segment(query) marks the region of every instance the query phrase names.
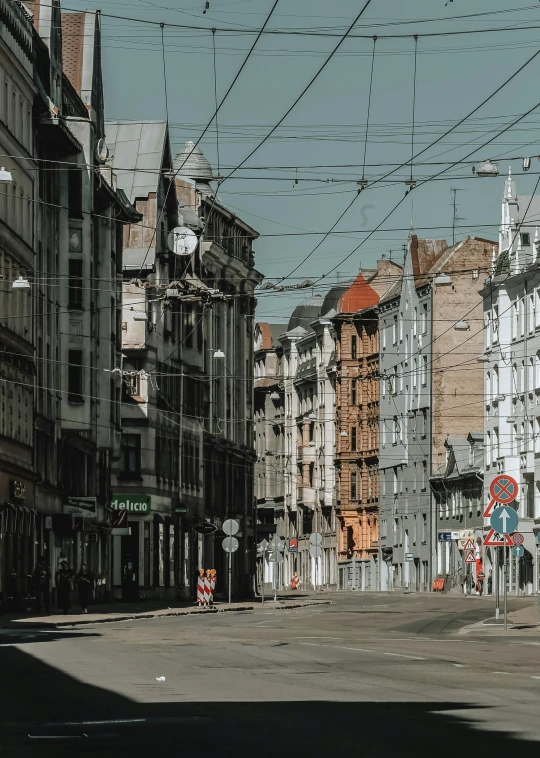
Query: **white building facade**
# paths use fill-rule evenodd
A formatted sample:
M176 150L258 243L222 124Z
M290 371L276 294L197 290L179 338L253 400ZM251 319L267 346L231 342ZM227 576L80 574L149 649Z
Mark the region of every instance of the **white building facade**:
M490 500L490 486L495 476L505 473L515 478L519 486L519 493L514 505L519 513L518 531L524 534L524 557L516 560L508 550L509 569L508 582L509 590L516 594L528 594L540 591L540 567L536 537L540 529L540 353L540 268L538 256L538 231L535 225L540 207L540 196L518 196L515 182L509 174L504 187L498 257L494 254L492 275L487 279L483 288L485 349L479 360L484 364L485 394L485 474L484 501L487 506ZM502 549L484 548L483 555L486 574L489 569L501 580ZM484 532L489 526L489 518L484 520Z

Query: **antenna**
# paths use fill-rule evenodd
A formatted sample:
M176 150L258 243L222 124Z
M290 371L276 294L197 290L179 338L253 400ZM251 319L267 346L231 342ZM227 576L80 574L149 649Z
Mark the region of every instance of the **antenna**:
M453 193L453 198L451 204L453 209L452 232L452 245L455 246L455 228L457 220L463 220L463 217L460 217L457 212L458 207L457 202L457 192L462 191L462 188L451 188L449 192Z

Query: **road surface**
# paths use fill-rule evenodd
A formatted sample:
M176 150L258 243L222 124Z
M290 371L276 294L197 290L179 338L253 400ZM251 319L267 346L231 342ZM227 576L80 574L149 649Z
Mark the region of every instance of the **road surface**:
M479 627L464 635L463 628L492 615L492 601L488 598L346 593L332 595L333 604L286 611L269 607L252 612L141 620L59 630L0 630L1 711L0 744L2 757L92 756L122 758L141 756L274 756L278 753L299 756L436 756L446 749L467 756L526 748L540 739L540 631L528 630L493 637ZM526 601L512 601L512 607L522 607Z

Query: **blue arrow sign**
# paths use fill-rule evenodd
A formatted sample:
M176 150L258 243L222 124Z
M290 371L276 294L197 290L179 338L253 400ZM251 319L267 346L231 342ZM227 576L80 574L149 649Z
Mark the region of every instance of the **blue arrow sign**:
M492 514L490 520L491 527L498 533L504 535L513 533L516 529L518 525L519 519L517 512L512 507L506 506L502 506L495 509Z
M514 546L512 549L512 553L514 557L521 558L524 554L524 550L523 546Z

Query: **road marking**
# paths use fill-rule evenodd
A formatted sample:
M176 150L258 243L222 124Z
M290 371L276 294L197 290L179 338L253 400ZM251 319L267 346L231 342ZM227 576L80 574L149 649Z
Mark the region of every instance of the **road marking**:
M373 653L374 651L370 649L356 648L341 646L332 646L340 649L344 649L353 651L357 651Z
M341 640L342 638L327 636L296 636L291 638L292 639L320 639L337 640Z
M453 665L456 667L466 667L462 664L454 663Z
M540 676L531 676L530 678L538 680L540 679Z
M384 652L384 655L391 656L400 657L415 660L426 660L426 658L415 656L409 655L390 652Z
M500 671L495 671L491 673L495 674L506 675L510 675L510 672Z

